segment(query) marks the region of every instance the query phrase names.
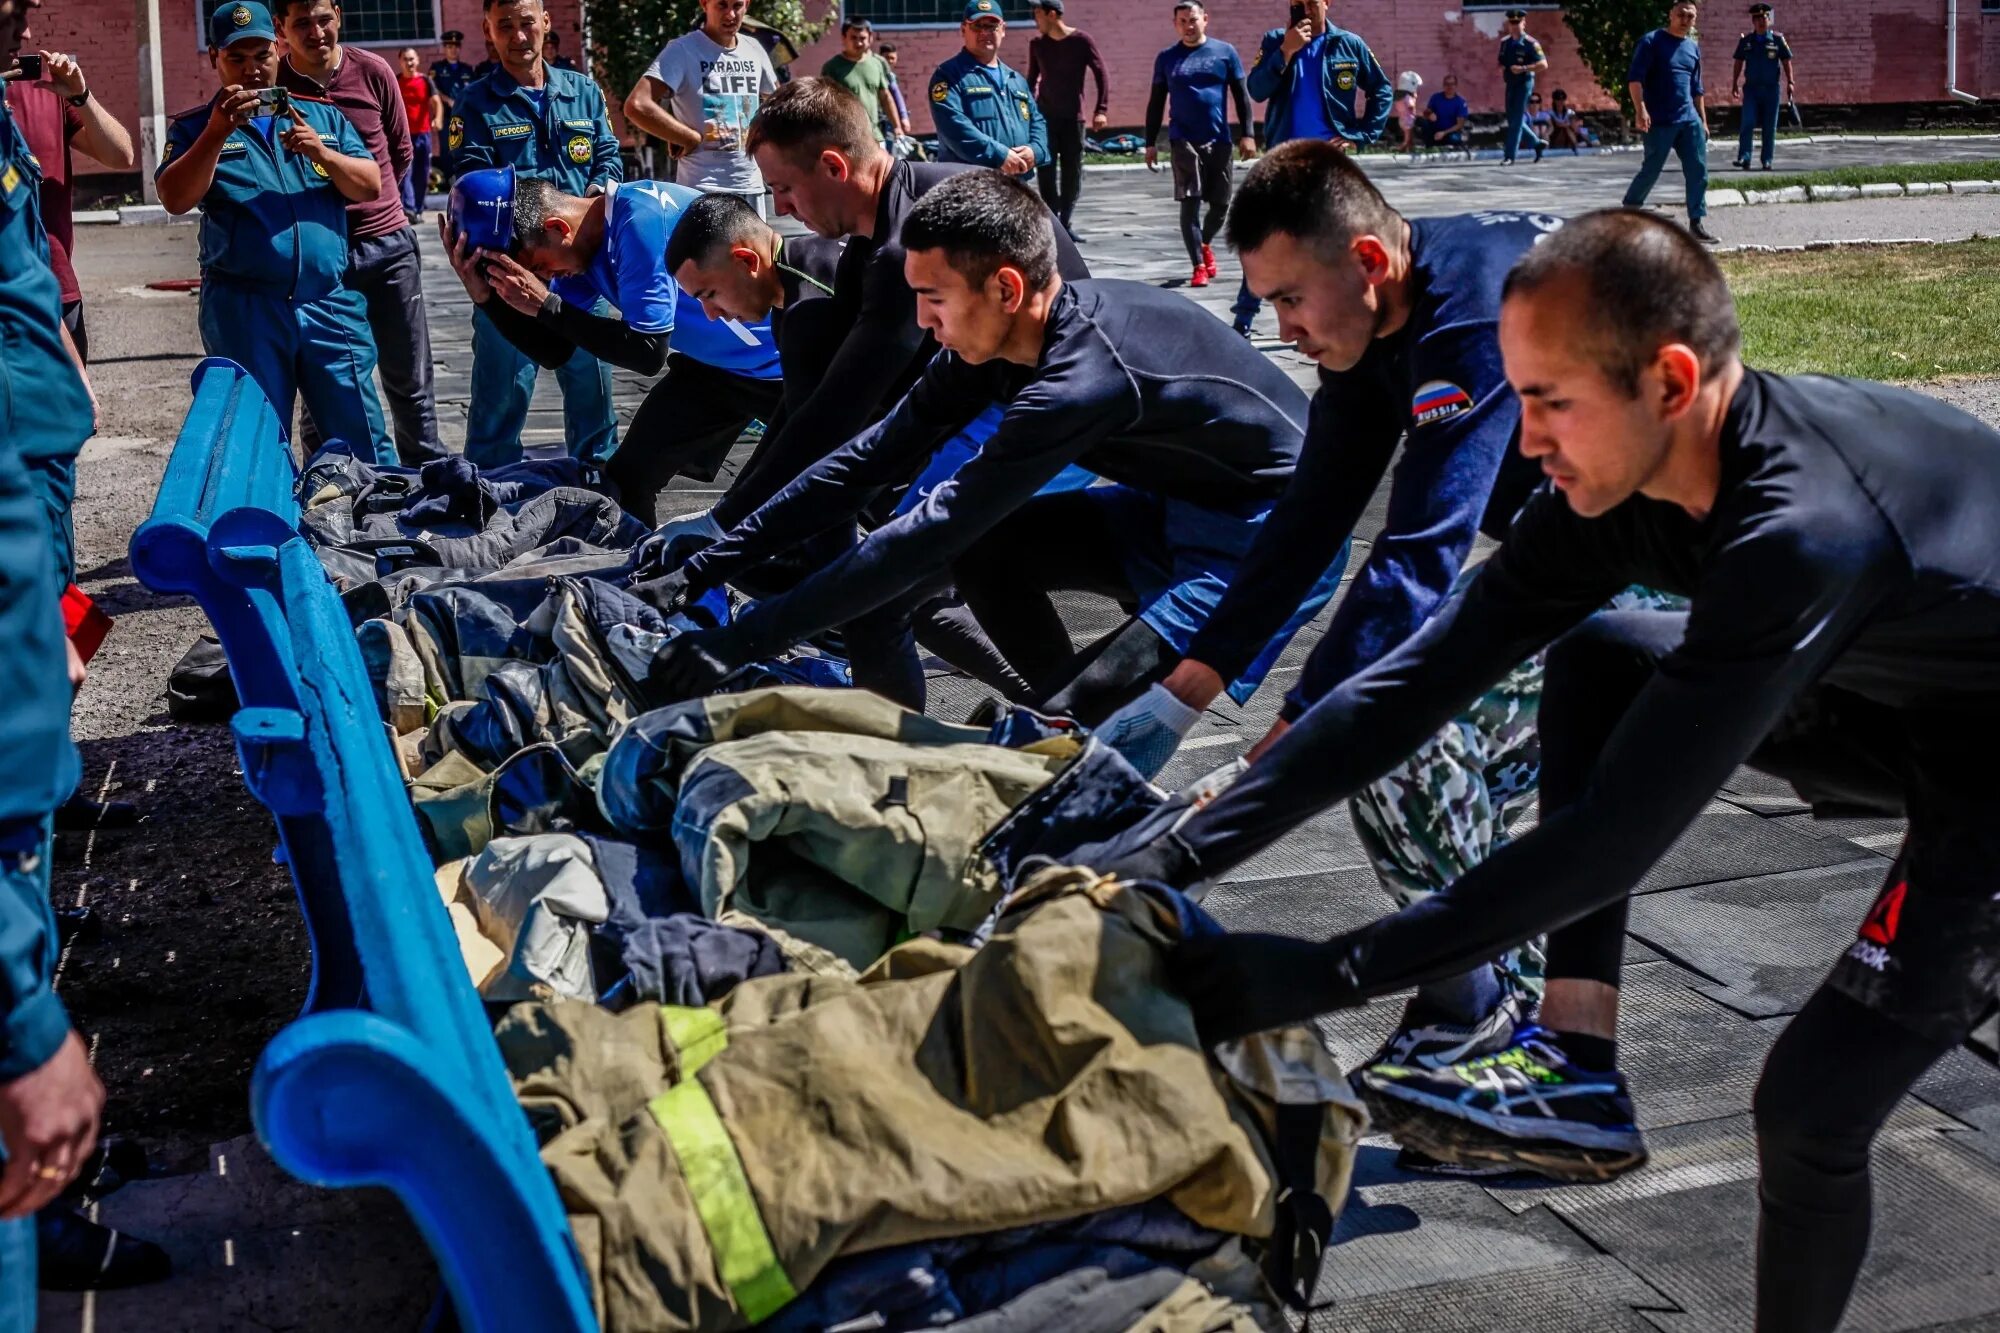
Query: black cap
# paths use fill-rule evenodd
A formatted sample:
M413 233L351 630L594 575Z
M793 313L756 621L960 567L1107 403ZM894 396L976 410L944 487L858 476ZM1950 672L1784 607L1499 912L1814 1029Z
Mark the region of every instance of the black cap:
M1751 5L1749 12L1751 16L1763 15L1767 16L1771 14L1772 10L1772 6L1768 4L1760 3Z
M1065 13L1063 0L1037 0L1035 8L1061 15Z
M444 31L440 37L440 44L451 44L455 43L462 44L464 39L463 32L454 29Z
M1506 11L1504 17L1509 20L1524 20L1527 16L1527 10L1517 8Z

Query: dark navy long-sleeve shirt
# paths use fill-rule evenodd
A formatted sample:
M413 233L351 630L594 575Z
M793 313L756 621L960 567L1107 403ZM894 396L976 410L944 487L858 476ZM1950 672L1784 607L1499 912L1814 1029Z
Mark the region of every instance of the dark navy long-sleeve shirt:
M813 382L735 483L713 508L714 520L726 530L758 508L813 463L878 419L906 392L938 349L934 338L917 323L915 297L905 276L900 227L919 199L938 184L971 167L960 164L898 162L893 165L879 197L871 236L850 238L833 278L835 310L816 312L816 316L846 330L828 364L812 368ZM1064 228L1056 227L1057 269L1066 281L1088 277L1088 269ZM787 365L787 400L793 401L795 371Z
M1134 282L1088 280L1064 285L1051 308L1041 359L1032 367L997 360L974 366L948 351L939 355L892 414L819 462L685 566L692 583L708 587L857 515L886 487L904 483L936 448L996 401L1005 406L1000 424L975 457L907 513L873 531L862 544L785 595L752 606L736 626L752 656L765 655L876 608L943 568L1071 463L1135 488L1217 510L1249 512L1275 499L1293 474L1302 438L1308 400L1284 373L1212 315L1172 293Z
M1720 446L1721 484L1714 510L1700 520L1678 507L1636 496L1597 519L1579 518L1553 490L1537 491L1488 565L1408 642L1319 701L1241 781L1171 834L1181 853L1167 877L1185 883L1232 866L1393 767L1509 669L1586 618L1618 589L1634 582L1691 598L1685 637L1639 693L1605 746L1581 795L1437 895L1331 943L1327 978L1301 978L1302 988L1342 987L1341 1003L1464 969L1538 932L1559 926L1627 893L1810 685L1835 686L1896 712L1909 743L1900 763L1922 766L1927 752L1959 757L2000 747L2000 433L1929 397L1865 382L1747 372L1728 409Z
M1411 635L1447 595L1480 530L1498 538L1541 474L1513 448L1519 424L1519 402L1506 382L1496 335L1501 286L1513 263L1561 220L1536 213L1483 212L1410 222L1412 310L1402 330L1376 341L1351 371L1322 374L1298 470L1213 616L1191 643L1187 656L1234 680L1276 634L1347 541L1406 434L1408 440L1393 477L1385 525L1283 709L1288 719Z

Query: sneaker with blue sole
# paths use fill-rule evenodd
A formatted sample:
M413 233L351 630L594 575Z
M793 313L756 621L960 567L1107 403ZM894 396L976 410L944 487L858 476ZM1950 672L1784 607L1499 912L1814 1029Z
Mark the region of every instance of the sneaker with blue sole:
M1518 997L1507 996L1476 1024L1460 1024L1438 1021L1412 1021L1407 1010L1403 1022L1361 1068L1383 1065L1410 1066L1433 1070L1506 1049L1529 1023Z
M1584 1071L1567 1058L1553 1032L1526 1026L1506 1048L1433 1070L1413 1065L1374 1064L1359 1071L1354 1080L1376 1123L1401 1145L1441 1161L1466 1166L1502 1165L1567 1182L1607 1181L1645 1164L1647 1153L1623 1074L1616 1071Z

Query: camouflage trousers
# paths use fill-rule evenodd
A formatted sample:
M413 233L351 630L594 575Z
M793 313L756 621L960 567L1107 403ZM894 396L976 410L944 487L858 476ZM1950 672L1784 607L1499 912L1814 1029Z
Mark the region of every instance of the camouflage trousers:
M1510 831L1534 800L1541 771L1537 720L1544 676L1544 656L1539 654L1518 665L1400 766L1353 797L1349 804L1354 826L1382 884L1400 908L1448 887L1509 840ZM1509 990L1526 1002L1539 1001L1543 984L1543 940L1538 936L1495 960ZM1614 596L1605 609L1684 609L1686 599L1634 586ZM1460 587L1476 572L1476 567L1460 575Z

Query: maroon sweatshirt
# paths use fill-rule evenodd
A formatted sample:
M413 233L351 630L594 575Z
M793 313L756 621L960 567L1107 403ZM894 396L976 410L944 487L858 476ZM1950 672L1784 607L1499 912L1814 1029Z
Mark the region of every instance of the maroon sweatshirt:
M1073 121L1082 119L1083 91L1086 70L1094 71L1098 94L1094 115L1108 112L1107 74L1103 60L1090 36L1080 29L1059 41L1039 36L1030 41L1027 79L1045 118Z
M350 120L380 167L381 187L375 200L347 204L350 241L374 239L395 233L410 225L401 205L400 181L411 167L413 150L405 107L396 75L385 59L361 48L343 44L340 64L326 85L295 69L288 58L281 62L277 83L291 90L328 99Z

